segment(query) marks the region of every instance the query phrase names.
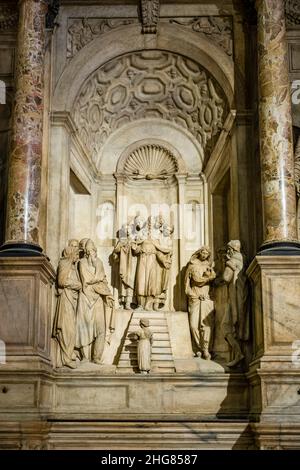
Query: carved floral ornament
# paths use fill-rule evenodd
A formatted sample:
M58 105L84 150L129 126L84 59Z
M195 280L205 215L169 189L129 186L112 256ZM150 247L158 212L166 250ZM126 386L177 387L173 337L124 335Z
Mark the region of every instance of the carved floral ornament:
M168 52L147 50L143 52L126 55L108 62L95 71L84 84L75 101L72 114L81 140L96 162L101 149L110 135L116 130L129 123L140 119L155 118L171 121L191 132L201 145L206 153L210 152L222 128L227 115L228 107L226 99L219 85L206 70L192 60Z
M67 58L71 59L84 47L98 37L111 30L119 28L128 25L140 23L138 18L70 18L69 22L67 40ZM188 29L204 36L223 49L230 58L233 54L233 25L231 16L200 16L202 17L172 18L161 18L159 22L173 24L181 28ZM147 33L155 33L157 26L155 18L145 14L142 18L142 32ZM147 4L144 9L147 11Z

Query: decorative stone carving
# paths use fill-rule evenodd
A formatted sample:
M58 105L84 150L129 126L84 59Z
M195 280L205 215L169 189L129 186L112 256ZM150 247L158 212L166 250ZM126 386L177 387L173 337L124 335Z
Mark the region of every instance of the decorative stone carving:
M193 134L203 147L205 151L209 153L223 126L227 113L226 99L218 84L205 69L193 61L172 53L150 50L131 54L113 60L102 66L94 72L83 86L74 104L73 115L82 142L90 152L95 162L102 147L111 133L124 125L135 120L147 118L160 118L175 122Z
M226 365L233 367L240 363L244 359L244 355L241 349L241 342L249 340L249 292L246 274L245 273L243 256L241 252L241 244L239 240L232 240L227 244L227 248L224 257L224 264L225 266L221 282L227 284L227 307L222 325L225 338L231 348L232 360Z
M57 284L58 298L53 329L53 337L57 340L61 357L57 364L76 369L76 358L74 350L76 339L76 316L77 310L78 294L81 289L81 284L77 268L77 264L79 257L79 246L77 240L70 240L68 247L64 249L63 254L58 266L57 277Z
M178 171L178 166L176 158L165 148L156 144L149 144L138 148L129 155L124 166L124 171L127 176L133 179L147 179L145 180L159 179L164 180L173 175Z
M105 344L105 340L108 328L112 332L114 329L114 302L106 278L102 261L97 256L97 251L93 241L88 239L85 245L84 252L84 256L78 263L79 274L82 285L82 289L79 294L77 312L77 330L76 347L81 351L81 360L87 360L91 359L95 364L101 364L101 360ZM108 319L107 310L111 311L110 319L108 325Z
M171 227L167 232L167 225L162 221L160 217L155 218L150 216L147 221L133 247L133 252L138 258L135 287L138 306L139 309L152 310L158 310L161 304L165 304L167 288L172 259L172 250L171 246L164 246L160 241L160 237L170 237L172 231Z
M93 360L96 364L100 364L105 342L109 333L114 330L114 301L108 286L102 262L97 256L97 250L92 240L86 238L80 241L71 239L63 252L63 256L59 263L57 277L58 299L53 328L53 337L58 341L60 358L56 361L58 366L65 366L75 369L77 358L83 361Z
M141 5L140 12L141 10L142 29L143 34L156 34L160 11L160 0L141 0L140 5Z
M70 58L74 57L81 49L97 37L108 31L119 27L137 22L137 19L123 19L115 18L117 19L99 18L74 18L68 28L67 45L67 57Z
M300 5L298 0L286 0L285 4L285 8L286 20L288 26L291 26L300 25Z
M138 340L137 350L138 366L139 370L141 374L149 374L151 369L151 352L153 340L153 335L149 327L150 323L148 318L142 318L140 321L141 330L134 334L136 340Z
M194 253L191 258L186 270L185 281L185 292L188 298L188 310L191 333L197 350L196 354L204 359L209 360L211 356L209 351L211 346L212 334L214 323L214 304L210 297L210 286L212 282L216 277L211 260L211 252L210 248L204 246Z
M232 17L218 16L200 16L202 17L186 18L181 18L169 19L169 23L175 24L191 29L195 32L203 34L208 38L213 41L225 51L227 55L231 57L233 54L233 30Z
M0 31L3 30L16 29L18 24L18 10L16 6L0 5Z

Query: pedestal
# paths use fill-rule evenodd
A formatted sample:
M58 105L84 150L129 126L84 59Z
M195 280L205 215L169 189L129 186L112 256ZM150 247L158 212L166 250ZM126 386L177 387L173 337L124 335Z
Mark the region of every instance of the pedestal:
M0 338L2 342L4 353L0 365L0 407L1 421L19 419L22 415L26 421L33 419L42 420L45 413L49 412L51 405L51 374L52 370L50 356L52 297L52 290L55 274L51 264L43 257L35 258L0 258L0 303L1 307Z
M261 423L257 428L257 438L262 448L272 448L271 442L274 437L285 439L286 433L299 443L300 439L300 334L300 256L257 256L247 271L253 284L254 340L254 357L249 369L250 393L251 400L250 415L251 419ZM294 432L290 431L294 425Z

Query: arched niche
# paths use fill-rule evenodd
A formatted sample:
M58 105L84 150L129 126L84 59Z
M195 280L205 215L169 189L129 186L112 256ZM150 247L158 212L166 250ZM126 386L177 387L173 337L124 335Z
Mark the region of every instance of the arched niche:
M55 86L52 105L52 111L71 111L72 107L82 85L91 74L99 67L114 58L133 52L145 50L145 39L140 30L140 26L132 24L110 31L96 38L80 50L76 55L66 66L62 72ZM234 66L232 61L223 50L204 37L200 36L195 32L183 30L175 25L165 25L157 38L156 49L172 52L186 57L202 65L219 83L226 96L230 107L234 107Z
M96 164L98 171L102 174L108 174L119 173L126 155L135 147L137 142L159 142L171 151L178 159L180 169L180 173L200 173L202 169L203 157L203 150L192 134L180 126L168 121L157 119L142 119L128 124L117 130L108 138L105 144L101 149L98 160Z
M175 310L185 309L185 297L183 293L183 282L184 268L193 252L201 245L208 242L208 221L205 206L207 200L206 185L201 171L202 165L201 151L192 139L179 128L170 136L166 129L162 129L166 122L154 123L162 130L161 138L150 137L141 139L136 139L147 134L147 121L143 122L144 128L140 129L141 123L137 121L131 124L131 128L136 126L136 132L129 133L127 128L118 136L114 135L114 148L107 142L99 166L102 174L98 188L98 200L99 206L103 205L105 197L115 201L116 212L115 217L115 233L117 234L123 225L131 224L135 216L139 215L146 219L150 216L163 215L167 223L174 226L173 243L173 261L171 270L168 300L168 309ZM109 257L109 248L107 243L102 240L97 240L100 252ZM197 203L197 213L193 213L195 200ZM191 211L194 217L192 227L189 222L191 218ZM109 278L114 279L114 274L112 270ZM111 268L107 263L107 273ZM114 246L112 242L110 252ZM114 178L110 177L113 171Z

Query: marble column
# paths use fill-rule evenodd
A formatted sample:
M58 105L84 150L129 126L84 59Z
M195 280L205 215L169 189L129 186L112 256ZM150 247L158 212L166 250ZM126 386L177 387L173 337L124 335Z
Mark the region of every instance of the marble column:
M262 252L273 251L290 252L299 250L299 245L297 241L296 220L296 199L294 181L294 168L292 134L292 123L287 48L285 33L285 15L284 0L257 0L256 5L258 16L258 54L259 76L259 94L260 104L259 108L260 128L260 145L263 201L264 233Z
M12 133L9 166L8 193L5 242L1 249L2 255L32 255L41 253L42 249L39 245L39 228L41 177L42 144L43 134L44 76L45 28L45 17L47 10L47 0L19 0L19 15L18 38L16 58L16 86L12 122Z

